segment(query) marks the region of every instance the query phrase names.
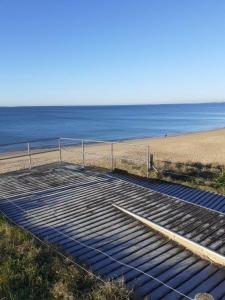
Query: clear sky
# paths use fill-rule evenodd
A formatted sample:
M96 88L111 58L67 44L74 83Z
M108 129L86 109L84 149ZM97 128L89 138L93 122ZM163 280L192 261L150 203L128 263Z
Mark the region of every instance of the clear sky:
M166 103L225 101L225 0L74 0L0 0L0 105L60 105Z

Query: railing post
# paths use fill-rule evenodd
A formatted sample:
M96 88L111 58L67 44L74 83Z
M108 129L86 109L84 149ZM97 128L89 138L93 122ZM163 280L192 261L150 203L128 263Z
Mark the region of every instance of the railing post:
M30 148L30 144L28 141L27 146L27 151L29 159L29 168L31 171L32 165L31 157Z
M154 169L154 165L153 154L150 154L150 170L153 170Z
M148 145L147 148L147 178L149 178L149 170L150 162L149 158L150 154L150 149Z
M85 152L84 145L84 141L82 138L82 163L84 169L85 167Z
M113 147L113 143L111 143L111 170L113 173L114 167L114 152L113 149L114 151Z
M59 137L58 141L59 153L59 162L62 163L62 157L61 144L61 140Z

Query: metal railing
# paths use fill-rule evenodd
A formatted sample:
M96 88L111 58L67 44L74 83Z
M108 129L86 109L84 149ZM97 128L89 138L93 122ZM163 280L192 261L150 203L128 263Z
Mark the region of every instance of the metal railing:
M50 139L39 139L20 142L16 143L0 144L0 172L6 171L5 172L14 170L23 169L30 169L35 165L33 161L35 157L40 156L45 154L49 154L55 152L56 154L59 150L57 146L58 138L52 138ZM14 169L13 167L14 164Z
M88 139L79 139L64 137L47 139L31 140L18 143L4 144L0 144L0 173L4 173L17 170L30 169L37 166L46 165L52 163L70 163L83 167L92 167L105 169L113 171L116 170L123 170L129 173L149 178L150 177L162 179L169 181L176 181L187 182L205 185L209 185L217 183L219 177L225 173L225 168L220 166L213 166L205 164L187 162L183 163L179 162L160 160L158 156L153 158L153 154L149 145L125 141L107 141Z
M65 152L68 148L72 148L73 156L75 159L75 154L79 155L79 150L81 156L80 161L76 163L82 165L83 167L87 166L96 162L97 167L99 162L100 165L102 161L97 160L98 156L101 160L105 159L105 167L112 171L116 168L118 163L118 159L122 160L126 160L128 162L135 162L135 164L144 165L146 166L146 176L150 175L149 174L150 162L150 150L148 145L137 145L133 143L116 141L116 142L98 140L86 139L60 138L61 152ZM126 153L125 155L121 155L119 149L120 146L125 147L134 150L136 147L136 153L142 151L142 157L137 158L133 155L135 151L130 151L130 153ZM64 162L64 154L62 159Z
M89 166L102 167L112 171L116 168L123 168L124 165L132 170L139 166L148 178L151 167L150 150L148 145L137 145L133 143L116 141L116 142L86 139L65 138L61 137L59 138L32 140L17 143L5 144L0 144L0 171L9 171L21 169L31 169L35 166L47 164L49 161L53 162L64 163L62 162L74 163L83 167ZM126 148L126 153L120 152L120 146L124 149ZM54 158L52 154L56 154Z

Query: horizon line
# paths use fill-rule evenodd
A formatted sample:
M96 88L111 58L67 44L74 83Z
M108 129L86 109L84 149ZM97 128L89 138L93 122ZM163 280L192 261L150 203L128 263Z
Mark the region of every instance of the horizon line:
M205 102L206 101L200 102L186 102L178 103L174 102L168 103L143 103L137 104L139 103L127 104L57 104L52 104L46 105L42 104L38 105L0 105L0 108L10 108L37 107L93 107L97 106L101 107L108 106L145 106L168 105L189 105L208 104L225 104L225 100L217 100L219 101L215 101Z

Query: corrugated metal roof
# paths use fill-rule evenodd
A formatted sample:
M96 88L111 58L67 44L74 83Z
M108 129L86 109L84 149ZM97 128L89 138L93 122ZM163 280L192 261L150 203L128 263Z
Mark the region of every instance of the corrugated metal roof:
M188 221L182 211L187 209L191 218L196 218L197 213L191 204L182 202L176 199L156 193L148 188L142 187L106 174L89 171L81 171L64 166L59 167L43 168L32 171L5 175L0 176L0 191L1 195L0 208L11 219L41 238L57 244L66 252L74 257L77 261L89 265L93 271L107 277L118 279L123 277L128 287L132 287L141 298L154 299L186 299L182 295L170 289L169 286L190 297L201 291L212 293L216 299L225 299L225 270L204 260L164 237L159 234L113 208L112 203L116 203L151 215L166 226L177 224L175 219L176 215L183 218L187 227ZM201 217L201 209L198 209L199 214ZM157 280L151 279L155 276ZM206 210L209 214L213 213Z
M156 180L148 180L140 178L133 176L122 174L114 174L115 177L124 180L128 182L137 184L155 191L187 201L188 202L196 204L225 214L225 196L215 193L196 189L188 187L173 183L160 181Z

